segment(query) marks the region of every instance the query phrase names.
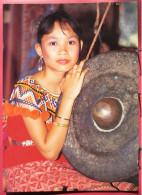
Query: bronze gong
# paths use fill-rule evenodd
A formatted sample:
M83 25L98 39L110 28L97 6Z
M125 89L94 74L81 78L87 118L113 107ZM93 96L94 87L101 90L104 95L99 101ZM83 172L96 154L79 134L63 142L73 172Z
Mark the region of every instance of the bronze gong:
M137 71L138 67L138 56L136 52L118 51L111 51L95 56L86 62L85 67L89 67L90 69L85 78L82 89L74 104L70 124L65 142L62 151L68 161L77 171L90 178L95 180L107 182L124 180L138 174L138 94L138 75Z

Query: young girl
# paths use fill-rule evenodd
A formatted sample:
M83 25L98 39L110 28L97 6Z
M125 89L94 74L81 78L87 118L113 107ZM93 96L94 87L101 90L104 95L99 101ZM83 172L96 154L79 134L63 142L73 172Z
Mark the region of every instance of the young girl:
M77 65L79 54L83 46L83 42L80 38L81 34L81 30L79 25L71 16L64 12L57 12L42 19L39 26L37 36L37 42L35 45L35 49L40 58L40 61L44 61L45 65L42 71L38 72L33 75L26 76L15 84L10 100L5 102L4 107L4 112L8 117L6 134L8 135L10 144L4 152L4 164L6 179L7 192L49 191L59 191L66 190L71 191L75 190L88 191L115 191L124 189L125 190L138 190L135 186L126 182L120 183L116 181L113 185L105 182L98 182L85 177L73 169L66 160L63 155L59 155L65 140L68 128L73 105L76 98L80 92L84 78L89 69L87 67L83 72L82 69L85 61L82 61ZM59 97L62 92L62 98L58 112L56 114L56 110Z

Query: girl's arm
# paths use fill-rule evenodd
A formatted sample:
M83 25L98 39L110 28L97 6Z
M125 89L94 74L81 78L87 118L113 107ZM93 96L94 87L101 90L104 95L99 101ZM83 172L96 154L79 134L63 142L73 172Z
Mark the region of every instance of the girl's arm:
M39 118L35 120L28 117L24 117L23 119L29 134L31 138L35 144L38 149L44 157L50 160L56 160L61 150L64 143L67 132L68 127L60 127L56 126L53 122L53 124L49 131L47 131L47 129L44 122L43 122L41 118ZM60 107L58 114L60 116L67 116L64 118L70 118L71 110L72 110L73 102L72 100L64 100L64 97L63 97L61 102ZM56 118L55 122L63 124L67 124L70 122L59 118Z
M57 126L58 123L68 125L69 121L68 120L64 120L60 118L56 117L56 119L51 128L50 131L47 131L45 124L42 120L43 119L39 118L35 120L28 117L23 117L24 121L29 134L38 149L44 157L50 160L56 160L63 146L66 136L68 127L66 126L63 127ZM82 63L78 66L78 70L72 70L67 74L66 78L62 81L61 86L61 90L63 94L59 110L58 111L57 116L64 117L62 118L70 119L71 113L75 98L77 97L80 92L83 81L85 75L88 71L88 68L83 71L81 75L79 73L82 69L84 62L80 62Z

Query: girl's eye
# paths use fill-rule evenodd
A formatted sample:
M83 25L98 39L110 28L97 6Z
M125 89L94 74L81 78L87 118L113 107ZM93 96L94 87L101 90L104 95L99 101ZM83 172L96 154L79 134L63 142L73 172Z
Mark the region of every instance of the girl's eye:
M50 45L54 46L58 43L55 42L50 42Z
M69 45L73 45L75 42L76 41L69 41Z

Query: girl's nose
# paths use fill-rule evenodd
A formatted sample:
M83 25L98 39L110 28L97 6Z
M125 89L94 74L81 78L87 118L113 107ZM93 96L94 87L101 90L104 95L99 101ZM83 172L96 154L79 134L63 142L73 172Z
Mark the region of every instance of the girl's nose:
M59 50L59 54L62 55L67 55L68 52L66 46L60 46Z

